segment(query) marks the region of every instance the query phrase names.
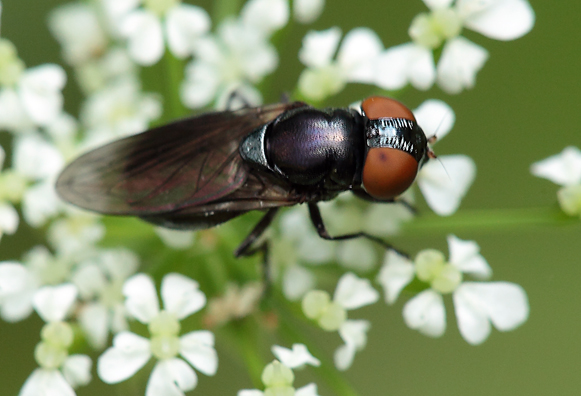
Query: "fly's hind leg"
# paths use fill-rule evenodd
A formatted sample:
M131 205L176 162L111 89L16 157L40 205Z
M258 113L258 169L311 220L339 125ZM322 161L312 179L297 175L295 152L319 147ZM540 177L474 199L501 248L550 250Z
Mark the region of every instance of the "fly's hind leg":
M234 253L235 257L251 256L261 252L263 255L263 279L267 288L269 287L270 281L270 272L268 260L268 256L269 250L268 241L263 241L254 246L255 244L264 233L273 220L279 208L270 208L250 233L237 248Z
M371 235L364 232L360 232L337 236L330 236L325 226L319 209L316 203L308 203L309 212L311 220L316 229L319 236L326 240L348 240L358 238L364 238L374 242L382 246L386 249L391 250L405 257L409 257L407 254L397 249L390 244L380 238Z

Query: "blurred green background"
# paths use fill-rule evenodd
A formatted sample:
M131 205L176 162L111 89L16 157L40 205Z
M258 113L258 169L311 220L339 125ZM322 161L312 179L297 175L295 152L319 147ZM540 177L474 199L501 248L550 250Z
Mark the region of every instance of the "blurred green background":
M430 247L447 251L445 237L450 231L463 239L475 239L495 272L494 279L519 283L528 293L531 309L529 321L515 331L503 334L495 330L482 346L469 346L458 334L451 305L447 305L448 329L444 337L432 340L406 328L401 316L402 300L392 308L381 303L354 313L356 317L374 317L367 348L356 356L354 365L345 375L363 395L581 395L581 295L579 288L581 277L581 226L575 223L561 226L541 226L524 224L512 227L450 227L422 233L409 231L392 240L401 249L411 252ZM456 96L445 95L437 87L426 93L410 91L400 98L413 108L428 98L441 98L456 111L457 121L451 134L436 146L437 154L466 153L476 161L478 172L476 181L463 202L458 216L466 216L477 210L533 208L542 207L555 208L557 186L529 175L529 164L559 152L568 145L580 146L581 30L578 19L581 3L573 0L532 1L538 19L532 33L514 42L493 41L469 31L464 32L467 37L489 50L490 58L478 76L475 88ZM329 0L321 19L309 27L294 25L288 47L281 50L281 75L266 101L275 101L283 91L291 91L301 69L296 58L301 38L309 28L321 30L338 24L346 32L355 27L367 26L377 31L387 47L408 41L407 29L413 17L426 9L421 1ZM46 28L46 16L49 10L67 1L47 0L3 0L2 35L15 43L22 59L30 66L48 62L59 62L59 49ZM33 350L38 340L41 323L36 317L17 324L0 323L0 395L15 395L34 367ZM238 389L251 387L240 362L218 345L220 368L216 378L200 377L200 386L191 394L210 395L235 395ZM4 237L0 246L0 259L19 258L21 251L32 244L36 234L24 230L13 237ZM346 105L368 92L364 87L351 87L332 101L332 105ZM80 101L73 79L68 78L66 109L76 115ZM79 395L112 394L112 389L96 382L77 391ZM337 346L338 339L313 331L329 353ZM210 10L212 1L195 2ZM294 384L305 384L302 373ZM322 386L319 394L330 395Z

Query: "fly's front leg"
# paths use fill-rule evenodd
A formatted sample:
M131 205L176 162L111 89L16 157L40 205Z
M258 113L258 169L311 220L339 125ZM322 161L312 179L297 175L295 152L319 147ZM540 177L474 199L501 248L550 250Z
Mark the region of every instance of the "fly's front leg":
M253 107L244 95L237 89L234 89L230 94L227 99L226 104L226 110L232 110L243 109Z
M268 262L268 256L269 250L268 241L263 241L256 246L253 246L256 241L261 237L272 222L279 208L270 208L267 212L257 224L254 228L234 252L234 257L251 256L262 251L264 260L263 263L263 279L268 288L270 281L270 274Z
M326 240L348 240L358 238L364 238L374 242L405 257L409 256L405 253L400 251L385 241L379 238L364 232L360 232L337 236L330 236L325 226L319 209L316 203L308 203L309 212L311 220L316 229L319 236Z

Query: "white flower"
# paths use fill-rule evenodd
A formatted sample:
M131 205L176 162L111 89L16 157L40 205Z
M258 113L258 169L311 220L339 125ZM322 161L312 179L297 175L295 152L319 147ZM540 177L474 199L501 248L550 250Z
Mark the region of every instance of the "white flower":
M88 4L82 3L70 3L58 7L49 14L48 24L51 32L61 45L63 59L70 65L77 66L91 59L99 56L105 51L107 44L107 37L105 32L100 25L96 10Z
M240 390L237 395L240 396L259 396L282 395L309 396L318 396L316 384L312 383L295 390L293 386L294 378L294 372L286 365L276 360L267 365L263 371L261 378L265 386L264 392L257 389L247 390Z
M364 348L366 341L366 334L370 326L370 322L363 320L347 320L347 311L365 306L376 302L379 297L378 292L372 288L368 280L359 278L352 273L347 273L339 279L332 302L328 293L318 290L307 292L302 301L303 312L309 319L316 320L320 327L327 331L338 331L345 344L336 350L334 358L336 367L340 370L346 370L351 366L355 353Z
M101 251L95 256L85 261L80 268L76 270L71 279L79 289L81 300L85 302L78 311L79 324L84 331L91 346L96 349L104 348L110 331L115 334L128 328L126 317L127 313L125 309L122 288L123 284L128 277L134 274L138 266L138 258L133 252L123 249Z
M299 89L304 96L312 100L319 101L341 91L348 82L374 83L381 71L377 68L379 56L384 47L376 33L367 28L356 28L349 32L344 38L337 52L341 35L341 31L337 26L321 32L310 31L303 39L303 45L299 53L299 60L308 67L300 75L298 83ZM332 58L337 51L336 61Z
M447 42L443 49L441 57L438 63L437 74L437 80L440 87L449 94L455 94L459 93L464 89L471 89L474 85L477 72L481 69L488 58L488 52L483 48L462 37L457 37Z
M118 79L122 81L125 78L131 77L135 78L137 74L137 66L131 59L126 48L114 47L108 50L105 54L98 58L92 59L75 68L76 78L82 91L87 95L91 94L103 89L112 84Z
M34 307L41 318L47 322L41 332L41 342L35 347L35 358L40 367L31 374L24 384L19 394L21 396L32 396L53 394L58 395L75 395L73 388L88 384L91 379L91 359L85 355L68 355L68 348L73 344L73 331L70 325L63 320L72 307L76 300L77 290L73 284L64 284L56 287L43 287L34 295Z
M531 172L534 176L545 178L563 187L557 193L559 203L563 211L571 216L576 216L581 215L581 152L577 147L569 146L564 149L561 153L537 162L531 165Z
M25 182L16 174L13 172L5 172L0 172L0 238L5 234L13 234L15 233L19 223L19 217L15 208L8 202L11 201L19 200L23 192ZM0 146L0 171L2 168L5 157L5 150Z
M528 33L533 27L535 19L534 11L527 0L488 0L484 1L480 0L457 0L456 5L459 14L463 21L464 26L490 38L500 40L513 40L521 37Z
M53 221L50 226L47 233L47 237L51 245L55 250L59 254L66 257L77 257L85 255L94 248L96 243L101 240L105 233L105 226L99 221L100 217L94 214L74 208L71 206L66 208L66 217Z
M137 78L128 76L111 82L108 86L92 94L85 102L81 111L81 120L87 131L87 139L83 144L84 148L100 145L111 140L146 130L150 122L160 116L162 111L160 99L156 95L143 93Z
M194 231L178 230L171 229L160 227L155 227L154 230L157 235L158 235L165 245L173 249L180 250L186 249L191 247L194 242L196 233Z
M308 24L313 22L318 19L322 12L324 8L325 4L325 0L293 0L293 13L294 17L299 23Z
M61 113L63 102L62 90L66 81L66 74L60 66L52 64L47 64L28 69L19 74L17 81L10 86L0 90L0 129L5 129L14 132L21 132L30 130L36 126L45 126L49 124Z
M400 89L408 83L419 89L425 90L431 87L437 77L438 83L443 90L451 94L460 93L463 89L473 87L477 72L482 68L488 57L488 52L483 48L460 36L463 27L474 30L490 38L501 40L511 40L521 37L532 29L534 22L534 13L527 0L458 0L453 4L454 0L445 0L439 1L423 0L430 9L430 13L420 13L412 22L409 32L413 42L388 49L382 56L382 67L386 72L378 81L378 85L386 89ZM445 43L436 71L432 50L441 46L444 41Z
M254 18L252 12L261 12L259 8L251 8L245 13L246 19L227 19L219 25L216 35L210 35L200 39L194 50L196 57L186 68L184 81L181 88L181 100L187 107L194 108L202 107L216 100L216 107L223 108L234 90L245 99L248 104L255 105L261 104L262 98L259 92L253 85L259 83L267 75L273 72L278 65L278 55L275 48L268 40L272 28L278 28L280 24L264 26L259 17ZM250 7L258 2L249 2L245 7ZM268 18L261 18L267 23Z
M175 57L184 58L191 54L197 39L208 31L211 23L208 14L200 7L182 3L178 0L161 0L159 1L144 1L144 8L136 8L120 11L126 13L122 16L118 16L119 23L118 27L120 34L128 40L128 49L131 56L137 63L146 66L156 64L163 55L165 47L164 43L167 39L168 48ZM110 8L114 7L113 2L107 2L106 6ZM138 6L137 2L134 2L133 7ZM128 8L132 8L130 4Z
M291 349L293 350L276 345L271 348L272 352L279 361L286 366L292 369L304 367L307 364L318 367L321 363L318 359L311 355L307 348L304 344L300 344L294 343Z
M385 292L385 301L390 305L394 303L402 290L406 286L413 280L415 273L413 263L407 258L391 250L389 250L386 254L383 266L382 266L377 278L377 282L381 284Z
M436 77L436 72L433 55L432 51L420 45L412 42L389 48L382 53L378 61L379 67L384 72L377 75L375 82L380 87L389 90L396 90L402 88L409 82L416 88L422 90L427 90L434 84Z
M289 9L288 0L249 0L244 6L241 11L241 19L244 24L248 26L252 26L260 30L264 35L269 36L286 25L289 18Z
M506 282L463 282L464 275L469 275L477 279L489 279L492 272L486 261L479 253L479 246L474 241L463 241L450 234L448 238L450 258L448 263L441 252L434 250L424 250L417 255L413 263L399 255L388 254L378 279L386 291L386 301L391 304L396 300L400 292L413 278L414 273L420 281L430 284L430 288L420 293L405 304L403 312L404 320L409 327L431 337L440 337L445 331L447 319L442 295L452 293L458 325L462 336L467 342L474 345L484 342L490 333L491 323L500 331L514 330L528 318L529 307L525 291L518 285Z
M474 162L470 157L463 155L450 155L446 156L439 156L437 160L431 160L426 163L419 172L416 181L430 208L440 215L445 216L453 214L458 208L462 199L467 192L475 177L476 168ZM445 136L453 126L455 119L453 110L444 102L437 100L428 100L414 111L414 115L428 138L436 136L439 140Z
M24 218L31 226L36 227L42 226L48 218L55 216L62 208L62 203L55 193L54 183L58 174L64 165L64 159L56 147L49 143L37 134L26 134L15 141L13 169L19 174L26 177L31 182L36 182L23 193L22 202L22 209Z
M217 369L217 356L214 346L214 335L208 331L194 331L178 337L180 330L180 320L200 310L206 303L205 295L199 290L197 282L178 274L168 274L162 279L161 294L165 310L159 310L159 304L153 281L147 275L139 274L129 279L123 287L123 293L127 299L125 305L129 314L141 322L148 325L151 339L147 339L130 332L125 331L115 335L112 346L99 358L97 370L100 378L107 383L117 383L130 377L148 362L153 355L159 360L155 365L147 385L146 395L150 396L171 394L182 395L186 391L192 390L197 384L197 377L193 369L181 359L177 357L178 353L195 368L207 375L214 375Z
M19 321L29 316L32 311L35 295L45 285L61 284L69 279L73 262L60 257L53 257L46 248L39 246L30 250L25 256L22 263L12 261L0 262L0 316L5 320L11 322Z

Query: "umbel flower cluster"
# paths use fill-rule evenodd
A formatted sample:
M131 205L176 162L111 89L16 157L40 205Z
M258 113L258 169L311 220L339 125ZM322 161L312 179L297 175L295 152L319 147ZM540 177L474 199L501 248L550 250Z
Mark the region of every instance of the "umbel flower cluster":
M333 243L318 238L303 206L286 209L268 233L269 255L267 275L263 274L260 257L235 261L230 255L255 218L247 218L203 232L171 231L129 219L113 219L82 211L62 202L55 193L55 180L66 163L91 148L188 114L193 109L222 109L242 104L228 98L243 98L243 104L260 106L278 69L280 41L291 39L284 32L291 24L313 24L325 10L325 0L249 0L235 13L222 13L230 2L217 0L213 16L201 7L176 0L79 0L57 7L47 17L48 28L61 47L62 61L72 71L69 75L57 64L27 65L12 42L0 32L0 129L12 146L0 148L0 238L18 238L20 222L42 231L43 241L13 260L0 262L0 318L6 322L18 322L37 314L44 322L33 358L38 365L22 385L20 396L75 395L75 389L97 380L110 384L134 380L137 372L152 370L144 387L147 396L181 395L197 387L199 373L212 377L219 369L220 349L239 343L255 386L261 389L240 390L238 396L279 395L318 395L317 384L295 388L294 371L309 365L315 377L327 381L326 386L341 395L345 379L335 370L346 370L356 363L356 353L365 348L372 321L352 318L352 311L371 304L391 304L404 297L403 320L410 328L430 337L442 336L447 324L444 300L451 297L461 336L470 344L484 343L493 327L503 332L515 329L527 320L529 309L526 292L514 282L491 281L492 271L476 242L448 235L449 254L428 248L408 257L394 251L384 251L365 238ZM338 25L305 34L297 57L304 66L294 87L279 87L296 99L320 105L352 83L364 84L371 92L392 95L406 89L426 90L435 85L452 95L474 87L477 74L490 56L484 47L461 36L466 28L493 40L514 40L528 33L534 25L534 13L527 0L423 0L428 9L410 21L409 42L385 48L383 38L366 26L344 33ZM319 206L333 235L362 231L382 238L397 234L404 223L418 220L409 205L364 204L348 193ZM442 155L421 168L416 183L428 206L439 216L453 216L476 176L476 164L464 154ZM581 213L581 152L570 146L561 154L532 165L532 173L563 186L557 195L564 212L578 217ZM456 114L445 102L428 98L413 113L426 135L440 140L453 129ZM301 331L292 325L300 320L325 332L337 333L337 348L331 360L314 346L288 335ZM269 329L274 344L292 345L292 350L272 344L273 357L263 357L245 334L256 328ZM65 113L62 89L67 84L77 84L84 97L78 115ZM0 5L1 18L10 19L10 7ZM164 75L163 89L156 88L155 79ZM413 203L413 192L401 199Z

